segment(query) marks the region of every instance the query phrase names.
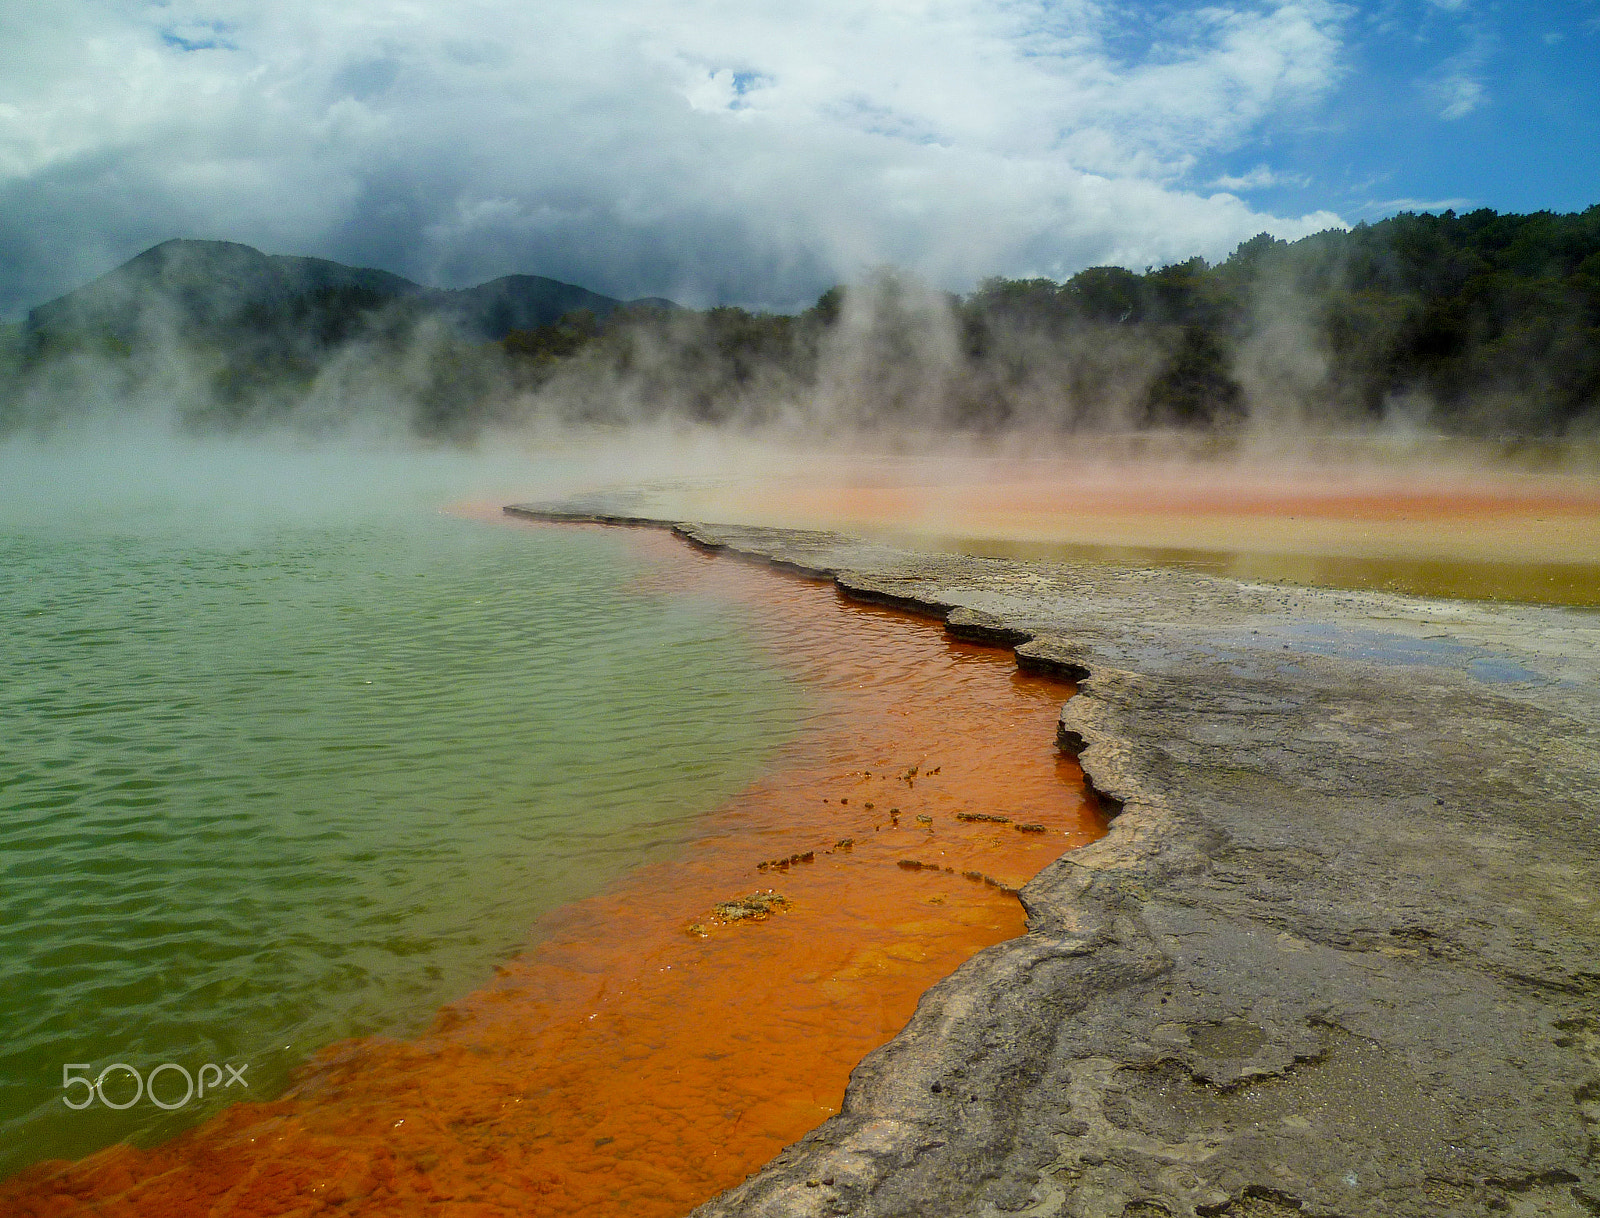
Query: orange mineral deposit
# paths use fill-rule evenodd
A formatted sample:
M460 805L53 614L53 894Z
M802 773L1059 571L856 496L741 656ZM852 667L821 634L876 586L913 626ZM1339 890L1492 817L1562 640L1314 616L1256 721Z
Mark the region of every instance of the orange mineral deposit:
M657 593L735 599L750 607L758 635L811 694L813 711L766 775L706 818L684 850L542 920L526 953L504 965L493 984L447 1007L419 1039L346 1041L322 1051L278 1100L234 1105L209 1122L151 1150L117 1146L80 1162L40 1164L0 1186L0 1211L10 1215L401 1215L679 1215L730 1186L839 1109L851 1067L904 1026L923 991L981 949L1025 930L1014 890L1061 853L1102 834L1075 764L1054 750L1054 721L1071 685L1018 672L1009 653L950 641L938 623L844 601L833 587L698 553L662 533L635 537L655 564Z

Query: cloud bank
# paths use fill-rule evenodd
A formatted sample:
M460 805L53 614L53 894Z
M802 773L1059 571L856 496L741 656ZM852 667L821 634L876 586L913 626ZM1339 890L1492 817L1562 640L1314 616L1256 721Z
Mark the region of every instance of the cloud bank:
M241 3L237 0L68 0L13 9L0 59L0 311L10 317L173 235L216 237L392 270L423 282L455 287L515 271L542 273L616 295L793 307L832 282L890 262L958 291L986 274L1065 276L1091 264L1153 265L1202 253L1215 258L1262 229L1290 239L1341 222L1331 211L1284 217L1258 211L1236 193L1275 179L1268 163L1241 177L1217 177L1216 159L1294 124L1339 83L1345 8L1323 0L1134 8L1081 0L892 0L872 5L816 0L761 7L721 0L598 0L579 6L500 0Z

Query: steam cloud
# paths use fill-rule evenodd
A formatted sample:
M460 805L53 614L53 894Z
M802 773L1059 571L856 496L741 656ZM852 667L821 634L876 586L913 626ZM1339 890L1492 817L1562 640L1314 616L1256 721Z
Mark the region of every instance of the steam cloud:
M792 315L721 307L695 312L658 299L625 303L553 281L514 277L458 293L431 291L387 273L312 259L268 257L243 245L169 241L69 296L34 310L0 371L0 431L40 431L102 417L141 417L193 432L363 433L468 443L488 433L701 426L837 446L863 440L894 449L960 439L1049 445L1085 435L1175 429L1235 439L1394 429L1512 437L1582 437L1600 431L1600 351L1591 340L1600 306L1600 207L1569 216L1405 215L1357 231L1331 230L1289 245L1262 233L1215 266L1196 258L1141 275L1115 266L1090 268L1064 281L990 279L962 298L907 273L884 268Z

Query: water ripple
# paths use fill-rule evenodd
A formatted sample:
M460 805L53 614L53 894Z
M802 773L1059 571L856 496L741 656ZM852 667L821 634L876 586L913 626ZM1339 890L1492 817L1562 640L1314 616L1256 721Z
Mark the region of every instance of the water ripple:
M462 521L396 519L380 525L264 524L247 539L209 537L203 527L143 531L23 524L0 539L0 878L0 1175L43 1156L78 1156L117 1138L162 1135L204 1111L67 1112L61 1104L61 1063L249 1061L258 1097L317 1045L351 1034L412 1031L445 1001L480 984L537 915L678 844L690 819L743 785L804 713L793 686L763 667L730 609L636 590L643 568L621 535L497 529Z

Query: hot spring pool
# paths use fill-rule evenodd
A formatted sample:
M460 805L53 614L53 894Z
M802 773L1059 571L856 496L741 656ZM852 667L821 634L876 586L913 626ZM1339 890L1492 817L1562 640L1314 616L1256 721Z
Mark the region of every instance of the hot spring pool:
M437 511L448 476L402 495L332 461L251 463L237 479L225 469L104 484L113 466L7 452L12 493L0 508L0 1029L0 1177L44 1157L78 1157L118 1139L156 1140L238 1098L267 1099L310 1052L334 1039L376 1033L407 1035L524 945L535 917L673 849L695 817L746 784L793 729L804 697L745 636L739 608L674 594L620 533L495 529ZM87 1063L91 1077L115 1061L147 1073L158 1064L247 1063L248 1097L239 1085L165 1113L145 1096L124 1111L64 1106L63 1066ZM133 1095L131 1076L117 1072L104 1085L113 1103ZM161 1097L181 1096L182 1076L166 1072Z

